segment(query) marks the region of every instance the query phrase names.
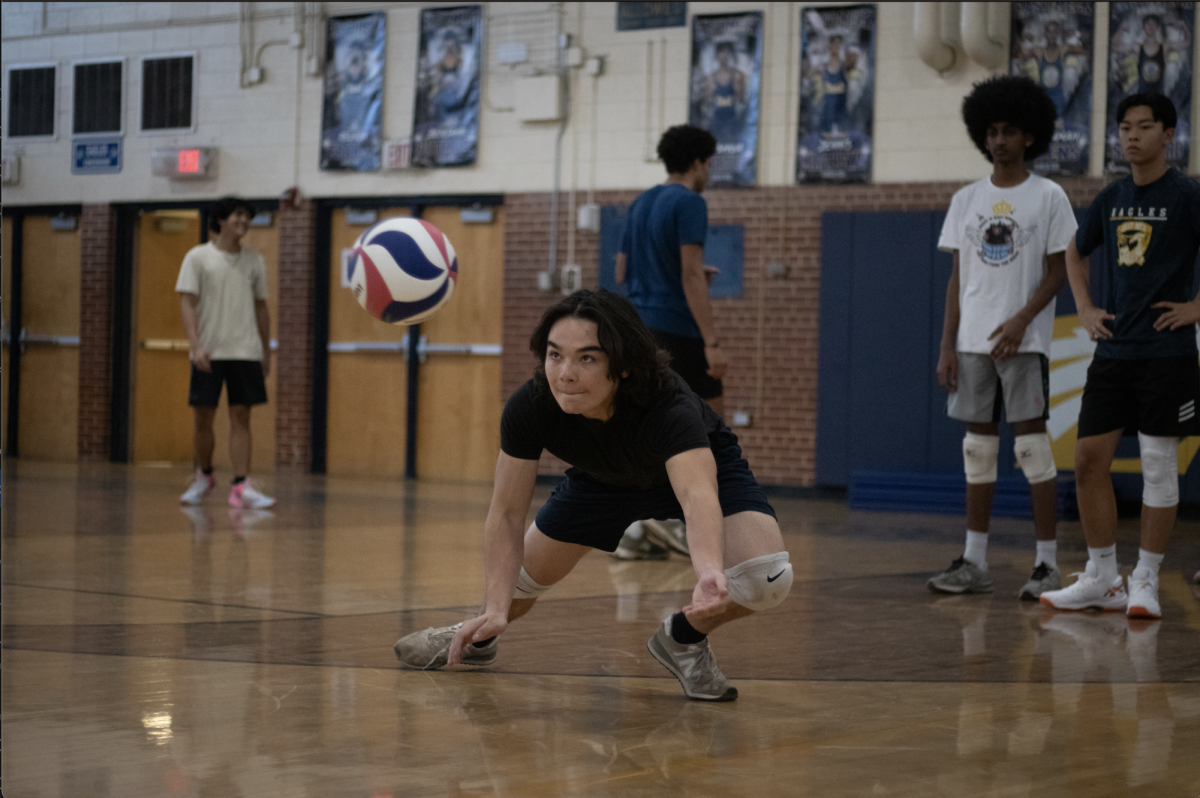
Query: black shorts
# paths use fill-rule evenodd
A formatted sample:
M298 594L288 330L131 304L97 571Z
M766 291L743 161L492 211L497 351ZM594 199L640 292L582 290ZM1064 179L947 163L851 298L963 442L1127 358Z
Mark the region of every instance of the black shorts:
M1078 434L1080 438L1104 434L1120 429L1127 435L1140 433L1163 437L1182 437L1200 434L1196 415L1197 399L1200 394L1200 368L1196 354L1150 359L1128 359L1094 358L1088 370L1079 417Z
M536 516L537 529L554 540L588 546L608 552L615 551L627 527L635 521L646 519L683 519L683 511L669 483L645 490L614 487L601 482L579 469L571 468ZM735 433L723 426L710 438L718 472L718 498L724 517L746 511L756 511L775 517L775 513L741 453Z
M223 383L228 385L228 400L230 405L242 405L249 406L267 403L267 395L261 361L253 360L213 360L210 373L201 371L192 364L188 402L190 407L218 407Z
M708 367L703 339L673 335L653 328L649 328L659 346L670 354L671 358L670 366L701 399L714 399L723 396L723 386L721 380L714 378L707 374Z

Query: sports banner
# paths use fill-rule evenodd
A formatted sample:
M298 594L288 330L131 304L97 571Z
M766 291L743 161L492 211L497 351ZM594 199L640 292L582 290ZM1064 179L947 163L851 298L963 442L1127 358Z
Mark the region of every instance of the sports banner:
M469 165L475 163L477 153L482 51L482 5L424 9L421 13L420 34L411 157L413 165L430 167Z
M1057 113L1056 129L1049 151L1033 162L1033 170L1042 175L1071 176L1085 175L1088 169L1091 120L1094 52L1094 4L1089 2L1013 2L1011 6L1011 74L1027 76L1043 87L1054 103Z
M320 168L328 170L375 171L380 169L382 140L381 132L385 43L385 13L376 12L367 14L328 19L326 51Z
M1186 174L1189 162L1195 2L1111 2L1109 6L1110 55L1106 119L1106 170L1111 173L1129 173L1129 166L1121 151L1115 114L1120 101L1134 93L1155 93L1167 96L1174 103L1178 116L1175 136L1166 153L1168 162Z
M717 153L712 159L708 184L714 187L755 186L757 173L756 147L759 110L759 91L762 55L762 11L738 14L693 17L689 124L709 130L717 140Z
M873 117L876 10L874 4L831 8L806 8L802 10L801 43L801 76L796 179L798 183L831 183L868 182L871 177L873 142Z

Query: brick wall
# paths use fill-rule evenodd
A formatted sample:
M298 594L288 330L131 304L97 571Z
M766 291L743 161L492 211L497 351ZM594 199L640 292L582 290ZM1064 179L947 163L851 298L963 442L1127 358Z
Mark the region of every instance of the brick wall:
M315 207L310 200L301 200L295 207L281 204L278 216L279 230L277 350L274 366L276 377L276 465L307 468L311 462L312 371Z
M81 460L107 460L110 455L110 429L112 390L112 321L116 220L115 210L109 204L84 204L80 224L81 235L80 294L88 298L81 306L80 331L78 438L78 455Z
M745 229L743 298L714 300L718 330L731 362L725 381L725 411L751 411L754 425L737 430L747 458L762 484L808 486L815 483L815 468L820 270L820 217L824 211L916 211L946 208L961 182L779 187L705 192L711 224L743 224ZM533 364L527 340L543 310L561 296L557 291L543 292L536 288L536 272L546 269L549 243L549 193L506 195L504 346L501 384L505 397L531 376ZM598 286L599 235L576 231L575 261L583 267L583 285ZM1062 181L1073 205L1086 208L1104 183L1097 178ZM575 221L564 194L560 196L558 264L567 263L567 223ZM638 191L598 191L595 200L604 206L632 202ZM783 278L766 278L766 264L782 261L789 269ZM540 473L562 473L563 463L545 455Z

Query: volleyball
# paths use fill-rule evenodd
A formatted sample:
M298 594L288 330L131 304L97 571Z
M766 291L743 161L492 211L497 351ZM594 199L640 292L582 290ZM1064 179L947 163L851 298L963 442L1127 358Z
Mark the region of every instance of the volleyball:
M359 304L373 317L390 324L415 324L430 317L451 298L458 277L455 251L449 239L435 226L423 220L411 218L391 218L379 222L362 233L354 244L348 267L348 282Z

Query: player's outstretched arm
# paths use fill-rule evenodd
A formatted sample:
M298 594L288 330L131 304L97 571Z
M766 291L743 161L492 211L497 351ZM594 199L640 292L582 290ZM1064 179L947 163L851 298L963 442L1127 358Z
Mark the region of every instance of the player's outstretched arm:
M1116 317L1102 309L1095 307L1090 296L1090 276L1088 259L1079 253L1074 239L1071 239L1066 254L1067 275L1081 324L1089 334L1092 341L1111 337L1112 333L1104 324L1104 320L1112 320Z
M683 510L692 562L698 578L691 605L687 609L691 615L702 618L720 614L729 604L724 572L724 544L723 517L718 498L716 465L710 448L701 448L683 452L668 459L666 464L669 480Z
M460 664L464 645L479 642L500 634L506 629L509 609L522 564L524 552L524 525L531 504L537 476L538 461L514 458L501 451L496 465L493 496L484 528L485 596L481 612L477 617L464 622L451 644L448 659L449 664Z
M1017 355L1028 326L1057 294L1066 280L1065 254L1061 252L1047 255L1047 269L1043 279L1024 307L1018 313L998 327L989 335L989 340L995 340L992 356L998 360L1007 360Z
M727 370L728 362L724 351L720 350L709 293L709 280L703 261L703 247L694 243L680 246L682 269L682 285L687 303L700 330L705 343L705 355L708 366L707 373L717 379L722 378Z

